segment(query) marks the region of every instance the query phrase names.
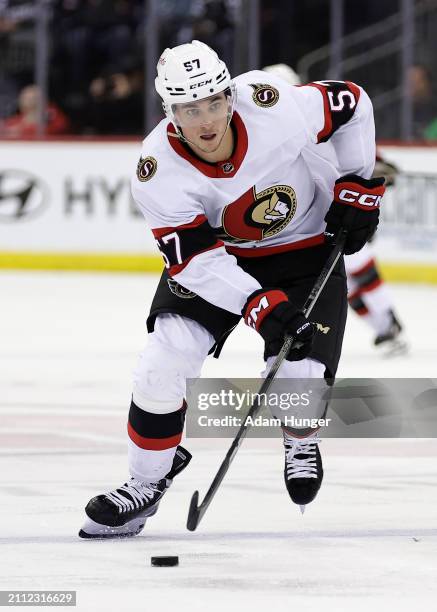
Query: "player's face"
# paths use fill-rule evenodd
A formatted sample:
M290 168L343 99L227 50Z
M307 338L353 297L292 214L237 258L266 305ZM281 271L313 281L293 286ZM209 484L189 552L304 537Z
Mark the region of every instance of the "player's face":
M185 138L191 143L199 147L202 151L209 152L215 151L220 144L228 126L229 105L229 101L224 93L220 93L199 101L176 105L174 115L177 123L182 129Z

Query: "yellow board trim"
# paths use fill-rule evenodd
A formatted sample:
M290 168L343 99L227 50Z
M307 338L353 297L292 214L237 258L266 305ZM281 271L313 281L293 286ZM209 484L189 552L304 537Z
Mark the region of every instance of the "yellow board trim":
M437 284L437 264L423 264L419 262L415 263L378 263L383 278L390 282L420 283Z
M54 270L91 271L105 272L109 271L126 272L137 272L160 273L164 267L161 257L157 255L109 253L85 253L19 252L0 252L0 269ZM423 283L437 284L437 264L407 263L378 263L384 279L390 282Z
M23 252L17 253L0 251L0 269L50 270L95 271L101 272L112 271L135 272L149 272L158 273L162 272L163 266L162 258L158 255L107 253L81 253Z

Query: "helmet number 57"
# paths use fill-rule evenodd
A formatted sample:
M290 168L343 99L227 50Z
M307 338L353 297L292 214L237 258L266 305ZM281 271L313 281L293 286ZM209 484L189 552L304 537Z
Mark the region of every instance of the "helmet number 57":
M198 59L192 59L194 60L184 62L184 66L187 72L191 72L194 68L193 64L196 64L197 69L201 68L200 67L200 60Z

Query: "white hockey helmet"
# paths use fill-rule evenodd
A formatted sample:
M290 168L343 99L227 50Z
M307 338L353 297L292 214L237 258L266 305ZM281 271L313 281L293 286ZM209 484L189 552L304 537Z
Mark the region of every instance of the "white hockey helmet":
M292 85L301 85L301 80L298 74L288 65L284 63L280 63L278 64L270 65L263 68L264 71L274 74L278 76Z
M174 113L174 105L198 101L212 96L223 91L228 94L230 99L230 106L228 110L229 120L232 115L235 95L235 88L226 65L218 56L216 52L207 45L197 40L174 47L165 49L158 61L157 68L157 76L155 80L155 87L162 100L164 112L177 128Z

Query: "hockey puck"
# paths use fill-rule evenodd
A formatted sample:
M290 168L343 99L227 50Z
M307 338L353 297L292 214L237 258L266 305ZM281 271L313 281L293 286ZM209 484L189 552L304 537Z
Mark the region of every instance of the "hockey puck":
M151 565L157 567L173 567L178 565L179 564L179 560L178 556L154 556L152 557L151 558Z

